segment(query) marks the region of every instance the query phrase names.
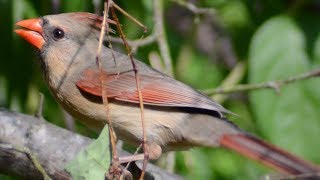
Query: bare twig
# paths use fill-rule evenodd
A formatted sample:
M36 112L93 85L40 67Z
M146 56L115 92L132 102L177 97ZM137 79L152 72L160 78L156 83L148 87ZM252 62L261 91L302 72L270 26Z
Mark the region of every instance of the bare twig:
M157 38L157 34L155 33L152 34L142 39L132 40L127 40L127 42L129 45L130 46L134 46L139 47L148 45L152 43L154 43ZM110 36L110 41L116 43L123 43L122 39L121 38L111 37Z
M145 172L148 160L147 153L147 149L146 140L147 142L146 134L145 123L144 114L144 110L143 97L141 91L140 85L140 81L139 72L133 59L132 53L128 44L125 37L124 32L123 32L118 19L115 12L113 7L111 7L111 13L113 17L116 22L117 28L123 41L124 45L126 48L128 52L128 55L131 61L133 69L135 76L136 84L136 88L138 93L140 109L141 121L142 130L143 138L143 149L145 156L143 163L143 166L141 174L140 179L143 179Z
M197 15L202 14L208 14L212 15L215 14L215 10L212 8L200 8L190 2L182 0L171 0L171 1L176 3L179 4L179 5L184 7L192 12Z
M16 145L9 144L5 144L1 143L0 146L3 149L13 150L19 152L24 153L30 160L34 166L42 175L44 180L51 180L51 179L42 166L37 159L31 152L28 148L24 147L20 147Z
M157 41L158 43L159 49L164 62L165 68L165 73L166 73L172 76L173 74L173 69L172 62L170 54L170 52L166 38L163 20L163 4L162 0L161 0L154 1L154 10L155 8L154 19L155 25L153 33L145 38L129 41L126 42L132 47L132 50L135 50L140 47L143 46L153 43ZM118 38L110 37L110 41L116 43L121 43L123 42L121 38Z
M163 0L157 0L153 1L154 18L155 26L155 31L158 32L157 40L160 52L161 55L164 61L164 62L166 73L172 76L174 75L173 70L172 62L170 54L170 49L169 49L164 26L163 13Z
M281 87L282 86L296 82L314 77L316 77L320 75L320 69L315 69L317 70L310 71L296 76L290 77L286 79L266 82L254 84L246 84L229 87L220 88L204 90L203 92L210 95L215 94L223 94L239 92L256 90L261 89L273 89L277 92L279 92Z
M129 167L131 162L133 162L135 157L138 153L142 147L141 143L139 146L140 147L137 147L135 152L133 154L127 164L125 168L127 170Z
M132 52L134 52L140 47L148 45L153 43L156 42L158 36L157 31L153 31L155 32L150 35L146 37L141 39L131 40L127 40L127 42L132 48ZM110 42L119 43L123 43L123 42L121 38L113 37L111 37L109 38Z
M66 129L70 130L71 131L75 131L75 120L68 112L63 109L62 108L64 122L65 124Z
M106 88L102 88L102 98L104 106L105 106L109 130L109 135L111 147L110 148L112 157L109 159L112 159L112 164L110 167L111 169L113 164L114 165L116 166L120 163L116 163L119 161L116 148L116 140L114 135L115 135L112 125L112 121L110 116L110 112L108 104L108 99L107 92ZM101 53L102 45L104 37L106 25L106 23L109 7L107 2L105 2L104 5L104 9L103 20L100 35L99 40L99 44L96 58L100 74L101 87L103 87L103 84L105 84L103 76L103 69L101 61Z
M144 32L147 32L148 31L146 26L141 23L135 18L129 14L124 10L112 1L109 2L112 2L112 7L116 8L116 9L126 16L138 25L144 29Z
M39 98L38 105L35 115L35 117L40 118L42 117L43 110L44 96L42 93L39 93Z

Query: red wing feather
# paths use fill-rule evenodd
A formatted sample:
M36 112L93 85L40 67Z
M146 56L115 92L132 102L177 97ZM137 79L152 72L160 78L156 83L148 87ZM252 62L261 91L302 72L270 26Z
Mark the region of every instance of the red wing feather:
M229 112L207 97L187 86L166 76L151 76L143 74L140 74L140 85L144 104L166 106L189 107L212 110L222 112ZM114 98L118 100L139 103L139 98L136 89L136 83L133 71L116 74L108 74L103 72L101 77L97 70L87 69L82 75L81 79L76 84L81 90L96 96L101 96L102 92L100 78L103 78L104 83L103 87L107 89L107 96L110 98Z

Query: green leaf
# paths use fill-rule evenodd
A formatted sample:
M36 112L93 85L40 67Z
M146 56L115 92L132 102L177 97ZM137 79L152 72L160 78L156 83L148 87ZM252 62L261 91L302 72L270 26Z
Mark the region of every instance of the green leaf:
M92 143L85 149L79 153L76 157L67 164L65 168L72 176L73 180L84 179L88 179L103 180L110 164L109 138L108 126L106 125L97 140L96 140Z
M318 84L310 84L310 81L303 81L281 87L281 92L278 94L271 90L261 90L250 93L250 99L258 128L267 139L276 144L303 157L320 162L320 154L318 150L320 143L318 139L320 135L320 111L318 110L319 104L316 99L319 99L319 95L313 89L320 88ZM249 83L255 83L262 82L294 76L310 70L311 66L305 51L305 37L299 28L292 19L286 16L281 16L271 19L263 24L254 35L250 48L249 61L250 65L249 74Z

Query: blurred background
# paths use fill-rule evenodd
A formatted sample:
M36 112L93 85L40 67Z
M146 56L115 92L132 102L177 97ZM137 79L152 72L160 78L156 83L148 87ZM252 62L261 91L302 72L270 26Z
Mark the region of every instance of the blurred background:
M253 84L296 76L320 67L320 1L286 0L279 1L241 0L143 0L135 1L113 0L121 7L148 27L149 31L145 34L142 29L120 13L118 13L124 32L129 40L153 37L163 30L159 28L159 14L163 15L164 31L164 45L168 46L169 51L165 53L159 49L159 41L157 37L145 45L137 47L134 56L158 69L173 75L177 79L205 92L239 116L228 116L231 120L241 127L291 152L316 163L320 164L320 110L320 80L316 78L297 82L279 87L278 91L267 89L238 92L223 95L214 93L214 89L218 87L232 87L241 84ZM96 137L97 135L78 123L73 121L58 105L53 99L42 78L33 48L13 32L15 22L19 20L63 12L84 11L92 12L102 15L103 1L99 0L0 0L0 107L28 114L32 114L36 112L40 91L45 95L44 117L49 121L59 126L64 127L90 137ZM164 168L184 176L188 179L256 179L274 172L255 163L231 152L220 149L197 148L189 151L173 153L164 157L157 163ZM121 44L114 42L113 45L117 51L126 52ZM0 179L20 179L4 175L0 175ZM168 54L170 58L163 56Z

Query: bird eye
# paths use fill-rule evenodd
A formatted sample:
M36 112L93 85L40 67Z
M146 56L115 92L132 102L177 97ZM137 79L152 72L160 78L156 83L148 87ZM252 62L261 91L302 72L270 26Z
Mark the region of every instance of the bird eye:
M62 39L63 38L65 34L64 31L58 28L56 28L55 30L54 28L53 35L55 39Z

